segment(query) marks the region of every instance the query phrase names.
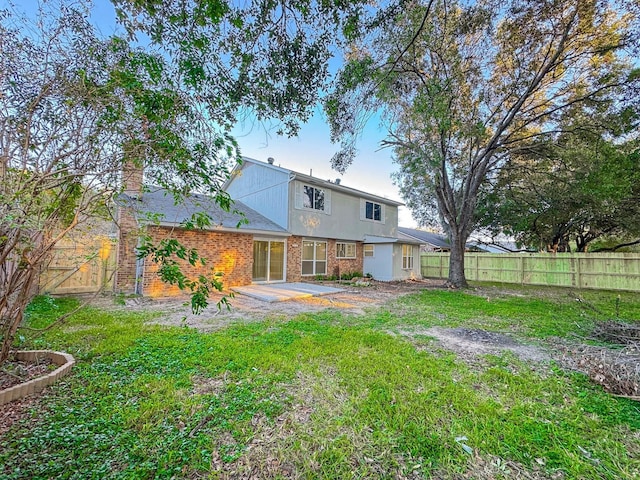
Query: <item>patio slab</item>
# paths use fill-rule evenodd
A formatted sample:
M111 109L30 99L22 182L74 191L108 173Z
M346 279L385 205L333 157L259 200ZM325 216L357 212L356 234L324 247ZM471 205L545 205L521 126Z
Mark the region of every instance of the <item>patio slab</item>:
M292 283L253 284L245 286L233 287L230 289L237 293L261 300L269 303L301 298L331 294L343 291L342 289L320 285L298 282Z

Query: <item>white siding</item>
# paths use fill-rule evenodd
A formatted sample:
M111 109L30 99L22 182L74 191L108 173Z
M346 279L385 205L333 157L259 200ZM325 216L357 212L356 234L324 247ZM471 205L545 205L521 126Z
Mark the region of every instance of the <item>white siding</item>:
M288 226L289 176L285 172L250 162L245 162L241 169L237 170L234 177L226 189L232 199L240 201L287 230Z
M420 249L419 245L413 245L413 269L411 270L403 269L402 256L402 243L397 243L393 245L393 258L392 262L393 266L393 280L403 280L411 278L415 278L417 279L421 278L420 265Z

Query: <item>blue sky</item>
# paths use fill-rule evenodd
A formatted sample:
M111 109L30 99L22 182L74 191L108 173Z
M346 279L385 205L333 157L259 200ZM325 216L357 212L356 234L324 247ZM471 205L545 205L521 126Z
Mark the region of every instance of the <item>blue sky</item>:
M306 174L311 173L315 176L326 180L340 178L343 185L361 190L397 201L403 201L390 176L398 167L392 162L392 151L388 149L379 150L379 145L385 134L374 119L369 121L358 143L358 153L354 162L342 176L331 168L330 159L339 147L330 142L329 128L319 106L314 116L301 128L298 136L292 139L276 135L277 128L247 120L239 122L233 132L238 141L243 155L264 161L269 157L274 157L276 165ZM108 0L95 0L91 18L103 35L110 35L117 32L114 8ZM399 222L401 226L416 227L408 207L399 207ZM38 4L38 0L24 0L18 4L18 9L35 10ZM8 3L4 0L0 0L0 5L3 9ZM333 61L340 62L340 58Z

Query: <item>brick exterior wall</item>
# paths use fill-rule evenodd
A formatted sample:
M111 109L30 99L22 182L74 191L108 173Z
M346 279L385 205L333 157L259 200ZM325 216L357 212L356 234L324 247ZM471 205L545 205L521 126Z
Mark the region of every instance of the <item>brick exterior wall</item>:
M353 259L340 259L336 258L337 249L336 247L336 243L344 243L333 240L327 240L328 256L328 263L327 274L338 276L346 273L359 272L362 276L363 272L363 242L345 242L348 243L356 243L356 257Z
M149 228L148 232L155 242L169 236L175 238L188 248L196 248L199 254L206 259L206 265L193 267L187 261L181 264L184 273L190 278L195 278L201 274L209 274L220 272L224 274L221 278L225 289L235 286L251 284L252 280L253 254L253 235L249 234L226 232L216 232L196 230L172 229L154 226ZM145 259L145 264L143 278L143 295L153 297L164 296L185 295L177 287L168 285L162 282L157 275L157 266L149 259Z
M296 236L291 236L287 238L287 249L286 253L287 257L286 268L286 282L298 282L302 280L301 272L302 244L302 237Z
M351 243L356 243L356 259L340 259L336 258L336 243L339 243L334 239L317 239L317 241L327 241L327 276L342 274L355 271L363 273L363 242L348 242ZM315 278L312 276L302 276L302 255L303 237L297 236L292 236L287 239L287 274L286 278L288 282L298 282L306 279Z

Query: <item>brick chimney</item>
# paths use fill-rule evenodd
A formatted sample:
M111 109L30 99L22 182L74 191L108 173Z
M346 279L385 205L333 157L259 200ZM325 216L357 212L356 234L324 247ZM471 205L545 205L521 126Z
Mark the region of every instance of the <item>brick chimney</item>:
M133 201L127 205L120 205L118 209L117 222L119 233L118 258L117 263L118 267L115 276L114 291L124 293L141 293L138 289L138 265L137 252L138 238L140 233L138 224L133 211L135 205ZM127 158L123 164L121 173L122 189L123 193L135 200L141 200L143 187L143 164Z
M129 159L123 164L122 176L123 192L134 199L140 199L142 195L143 177L143 165L133 160Z

